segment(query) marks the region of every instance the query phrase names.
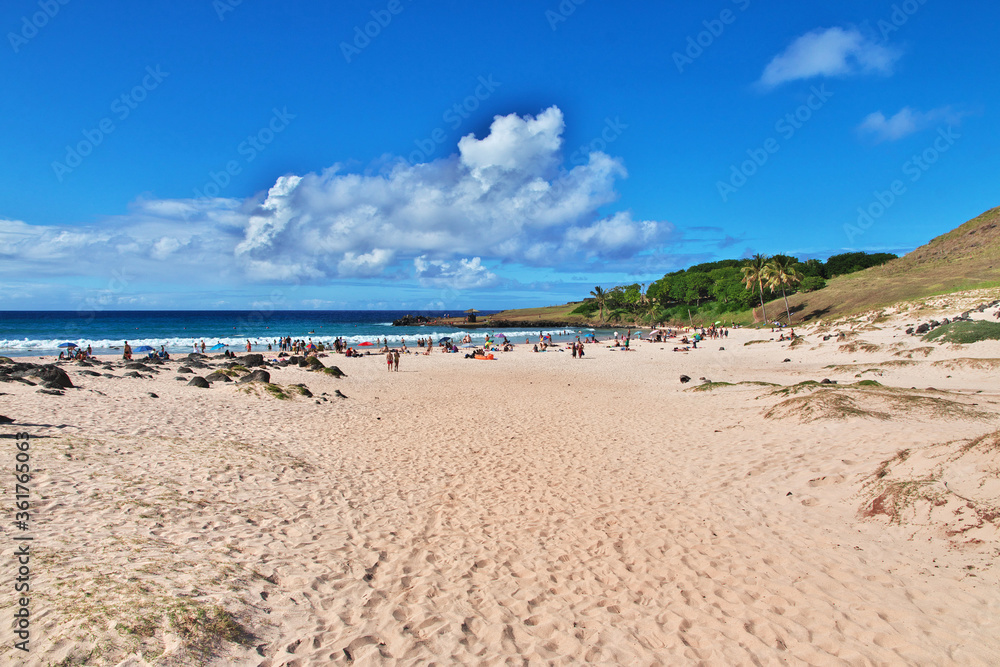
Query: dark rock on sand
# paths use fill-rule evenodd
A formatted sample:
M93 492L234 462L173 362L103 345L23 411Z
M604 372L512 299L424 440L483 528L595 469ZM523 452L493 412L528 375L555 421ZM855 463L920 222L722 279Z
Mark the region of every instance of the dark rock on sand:
M310 369L319 370L325 368L324 364L315 356L307 356L305 359L307 365Z
M49 389L39 389L35 391L38 393L56 396L63 396L64 392L59 390Z
M89 370L82 370L77 372L80 373L78 374L90 376L99 377L101 374L97 372Z
M685 383L690 382L691 378L689 376L685 375L681 375L679 379L681 383Z
M792 362L790 358L785 358L782 363Z
M143 378L144 376L137 371L133 370L132 371L128 371L123 374L123 377Z
M334 391L335 395L341 398L345 398L343 399L349 398L345 395L344 395L339 389Z
M177 372L182 373L193 374L194 372L191 368L186 366L181 366L183 367L178 368Z
M188 381L188 378L183 376L175 376L175 381Z
M210 384L206 379L199 376L195 376L188 382L188 386L192 386L202 388L210 388Z
M326 368L323 372L330 375L334 376L335 378L346 377L346 374L337 366L331 366Z
M264 366L265 364L263 354L248 354L237 359L237 362L246 367L251 367Z
M66 372L62 369L54 365L29 365L33 367L12 374L15 378L36 377L44 383L54 383L57 388L71 388L74 386Z
M930 325L926 324L920 324L915 330L915 332L918 336L927 333L930 329Z
M210 382L232 382L232 380L229 376L221 372L217 371L208 375L205 379Z
M238 383L258 382L269 383L270 381L270 374L264 370L256 370L239 379Z
M159 398L158 395L152 392L149 392L148 395L151 398Z
M8 417L3 415L0 415L0 424L10 424L14 423L14 419Z
M827 378L822 379L819 384L835 384L839 383L837 381L833 381Z

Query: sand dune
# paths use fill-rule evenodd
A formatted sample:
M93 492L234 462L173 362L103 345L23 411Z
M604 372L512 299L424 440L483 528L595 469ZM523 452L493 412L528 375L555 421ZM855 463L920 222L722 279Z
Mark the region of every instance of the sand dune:
M1000 405L994 365L1000 345L937 346L902 365L899 353L929 346L902 333L911 313L818 326L793 348L767 331L738 331L689 353L672 353L672 344L641 343L629 354L592 344L584 361L555 350L535 355L522 346L492 362L469 361L456 355L404 356L399 373L387 374L379 357L335 361L349 376L340 379L295 368L272 370L272 383L305 383L316 397L283 399L229 384L201 390L176 381L172 369L149 379L110 379L69 373L81 388L48 397L23 384L0 384L0 411L34 436L36 511L31 654L15 654L9 624L0 629L4 659L27 658L24 664L524 664L994 664L1000 652L1000 591L996 567ZM705 392L677 380L681 373L722 383ZM894 491L916 481L923 494L897 506ZM837 386L793 385L827 378Z

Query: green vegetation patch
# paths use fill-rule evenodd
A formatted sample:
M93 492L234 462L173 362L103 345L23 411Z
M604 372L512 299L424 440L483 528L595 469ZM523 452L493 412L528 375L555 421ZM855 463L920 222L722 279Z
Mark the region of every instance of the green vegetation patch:
M914 390L885 386L873 380L861 380L849 385L822 384L810 381L772 391L769 396L778 396L786 398L765 412L764 417L768 419L794 418L805 423L822 419L846 419L854 417L887 420L894 416L918 412L934 418L967 419L989 419L991 414L966 403L939 396L948 393L937 390ZM858 403L859 399L864 401L863 406ZM859 392L864 392L863 400Z
M754 344L771 342L768 340L752 340L744 343L744 346L749 346Z
M988 340L1000 340L1000 322L996 323L981 320L970 322L965 321L953 322L939 327L923 336L923 340L931 342L962 344L968 344Z
M285 400L291 398L285 392L281 386L276 384L269 383L264 386L265 390L274 397L280 400Z
M711 391L724 387L741 386L755 386L774 387L781 386L774 383L759 381L742 381L738 383L718 382L706 382L701 385L691 388L690 391L700 391L698 392Z
M724 382L706 382L702 384L691 389L693 391L703 392L710 391L723 387L734 386L732 383Z

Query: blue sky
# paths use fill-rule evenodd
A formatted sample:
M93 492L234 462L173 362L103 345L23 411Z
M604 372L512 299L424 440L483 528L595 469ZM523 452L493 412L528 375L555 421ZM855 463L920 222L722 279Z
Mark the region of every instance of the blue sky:
M580 299L595 285L646 282L693 263L762 252L821 258L848 250L907 252L999 203L998 63L995 36L1000 6L986 0L816 3L719 0L688 7L680 3L534 2L265 2L258 0L116 3L86 3L79 0L15 0L0 8L0 113L5 129L0 156L0 309L149 308L491 308L542 305Z

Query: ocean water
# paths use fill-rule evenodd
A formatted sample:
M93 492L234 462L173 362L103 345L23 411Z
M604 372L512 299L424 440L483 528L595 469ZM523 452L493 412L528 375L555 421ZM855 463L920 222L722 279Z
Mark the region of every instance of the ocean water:
M0 354L11 356L37 355L57 353L60 343L72 342L85 349L90 344L95 354L109 354L120 350L126 340L133 348L147 344L158 350L163 345L171 353L192 352L194 344L204 341L208 348L221 342L237 352L245 351L246 340L250 340L254 351L266 350L266 345L284 336L329 344L339 336L352 345L384 339L395 345L403 339L413 348L417 338L430 336L436 341L444 336L463 337L467 332L474 342L483 342L487 333L504 333L515 343L523 343L526 337L536 341L540 333L552 334L556 340L589 334L591 330L483 329L420 326L410 327L392 327L392 321L408 314L436 317L455 313L451 311L311 311L100 311L87 313L50 311L0 311ZM498 311L482 311L481 318Z

